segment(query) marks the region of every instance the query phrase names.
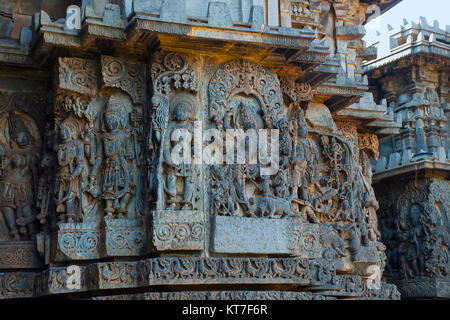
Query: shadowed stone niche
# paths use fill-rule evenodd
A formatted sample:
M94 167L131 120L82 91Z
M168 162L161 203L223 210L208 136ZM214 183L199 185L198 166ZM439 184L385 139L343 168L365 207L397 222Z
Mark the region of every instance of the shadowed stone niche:
M25 268L38 268L42 266L42 258L39 254L35 236L46 226L40 224L40 216L46 209L41 204L43 199L41 191L44 183L39 177L45 170L42 153L44 138L45 115L48 107L44 94L44 84L38 82L15 80L9 81L0 81L0 187L0 269ZM20 86L23 90L17 90Z

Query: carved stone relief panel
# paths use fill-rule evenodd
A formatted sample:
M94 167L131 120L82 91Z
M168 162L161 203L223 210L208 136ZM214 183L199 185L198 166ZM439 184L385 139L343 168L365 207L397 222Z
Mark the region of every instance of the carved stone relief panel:
M0 89L0 268L36 268L42 266L42 261L37 251L36 242L36 237L45 227L45 221L40 221L37 212L39 208L40 192L40 177L42 173L41 161L42 157L44 125L48 106L43 96L39 93L25 93L33 84L24 82L20 84L25 88L21 93Z
M286 254L308 258L322 258L342 271L351 271L367 277L367 268L372 265L382 266L384 251L379 239L376 212L378 207L367 171L371 170L370 165L359 152L375 152L377 138L360 136L356 129L339 132L327 106L308 102L313 96L311 87L282 78L281 85L277 75L268 70L249 61L238 60L222 64L213 75L208 87L209 103L207 126L221 130L228 129L256 130L261 129L276 129L279 135L279 165L272 175L261 175L263 165L257 156L255 163L213 165L208 167L209 190L208 195L208 207L213 219L212 251L219 253ZM242 144L246 152L255 153L246 135ZM271 234L277 240L263 242L263 239L272 239ZM260 219L273 221L264 222Z
M449 226L449 181L437 178L422 178L415 181L402 181L402 183L388 183L376 186L377 194L380 199L380 221L383 240L387 247L387 256L385 276L399 285L400 291L408 296L417 296L426 292L425 288L429 288L431 296L438 291L442 294L444 292L440 288L448 287L448 278L450 266L449 251L450 239L448 230Z
M199 89L195 67L195 63L191 66L186 57L181 54L172 52L158 52L154 55L151 67L151 71L153 87L152 108L150 115L150 129L148 137L148 182L147 193L151 209L157 209L153 213L153 245L158 250L202 250L204 246L205 228L205 219L203 214L202 187L201 181L202 171L202 166L195 158L201 150L201 145L195 145L196 139L203 139L198 136L201 129L201 115L203 111L202 104L197 93Z
M143 196L145 182L142 177L145 148L144 129L144 109L146 101L145 67L138 61L127 61L103 55L98 61L75 58L60 58L59 63L59 78L55 110L56 126L58 133L57 148L56 210L60 216L58 249L70 259L90 259L104 256L139 255L145 254L147 246L146 240ZM104 220L105 228L101 227ZM60 260L64 258L57 254Z

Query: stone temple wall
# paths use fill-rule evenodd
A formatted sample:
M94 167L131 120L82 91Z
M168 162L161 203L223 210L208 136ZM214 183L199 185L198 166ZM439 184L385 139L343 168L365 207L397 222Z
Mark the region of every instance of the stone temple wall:
M399 289L383 280L387 252L378 227L378 202L373 188L371 158L379 159L379 140L400 133L401 125L383 102L374 103L362 62L373 56L362 40L368 2L355 0L326 1L322 0L281 1L278 22L272 17L273 5L256 1L206 1L197 14L185 0L135 1L85 1L67 10L67 19L60 19L43 10L33 13L32 24L21 29L19 38L7 33L0 41L0 299L59 296L106 299L400 299ZM249 153L240 163L204 156L225 154L227 147L224 141L226 130L248 134L236 144ZM15 25L6 14L1 23ZM399 1L372 1L384 6Z
M449 201L450 197L449 170L449 101L448 88L450 52L448 27L442 30L436 20L431 26L423 16L418 23L405 21L397 28L390 27L378 40L378 57L364 65L375 95L384 97L390 113L394 114L401 127L399 134L380 139L380 153L378 161L373 161L375 189L380 205L379 213L382 237L387 249L387 262L385 275L389 281L397 284L403 298L449 298L450 287L449 270L450 266L449 249L450 244L449 221Z

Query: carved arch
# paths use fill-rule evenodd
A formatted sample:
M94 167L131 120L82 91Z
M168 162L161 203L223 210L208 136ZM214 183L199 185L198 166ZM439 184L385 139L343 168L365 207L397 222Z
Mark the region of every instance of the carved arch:
M222 123L225 114L230 108L230 103L233 97L239 94L243 94L247 96L254 96L259 102L263 110L265 123L270 127L281 113L282 109L282 94L279 80L277 75L273 72L255 63L245 60L235 60L227 63L220 66L213 76L209 84L208 90L210 103L209 110L210 120L218 124Z

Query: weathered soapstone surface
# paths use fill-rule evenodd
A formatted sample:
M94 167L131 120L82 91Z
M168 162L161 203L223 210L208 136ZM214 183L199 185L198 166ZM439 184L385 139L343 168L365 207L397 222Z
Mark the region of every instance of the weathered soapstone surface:
M303 223L303 220L289 219L259 219L239 217L230 217L216 216L213 223L214 235L212 251L218 253L233 254L288 254L303 258L320 258L321 252L319 243L320 239L319 226L316 224Z
M175 250L203 251L205 245L204 241L206 232L204 215L199 211L191 211L185 210L183 211L157 211L153 212L153 244L158 251Z
M379 157L378 161L373 161L375 188L380 205L380 222L382 238L387 248L386 253L387 257L385 275L387 280L396 284L404 298L450 298L449 271L450 266L449 251L450 239L449 226L449 143L448 84L450 49L448 42L448 29L442 30L436 20L431 26L423 16L418 23L404 20L402 26L395 28L389 26L387 32L379 37L377 58L365 64L375 96L385 98L385 104L401 125L400 133L380 140Z
M361 39L368 4L345 0L331 2L323 0L267 2L257 1L86 1L79 2L78 28L68 28L67 20L75 18L69 9L65 18L53 12L66 12L66 4L56 5L52 12L40 6L18 38L8 32L0 42L0 244L0 256L0 299L56 296L74 294L79 297L118 295L126 288L131 296L146 299L194 297L205 299L400 299L396 286L380 280L387 259L378 226L378 205L373 188L370 158L378 157L378 138L397 132L397 120L368 96L368 85L361 63L368 54ZM265 174L270 164L254 150L255 161L242 164L195 162L176 163L171 151L178 145L172 135L182 128L194 137L201 130L279 130L279 161L273 174ZM210 147L211 139L197 145L193 138L189 150L181 150L183 155L196 158ZM169 290L183 287L185 291L152 292L163 286ZM258 284L260 291L235 291L244 289ZM214 288L226 285L230 291L217 292ZM10 7L4 16L11 27ZM377 1L382 7L398 1ZM253 147L244 140L246 152ZM362 125L362 117L373 125Z

